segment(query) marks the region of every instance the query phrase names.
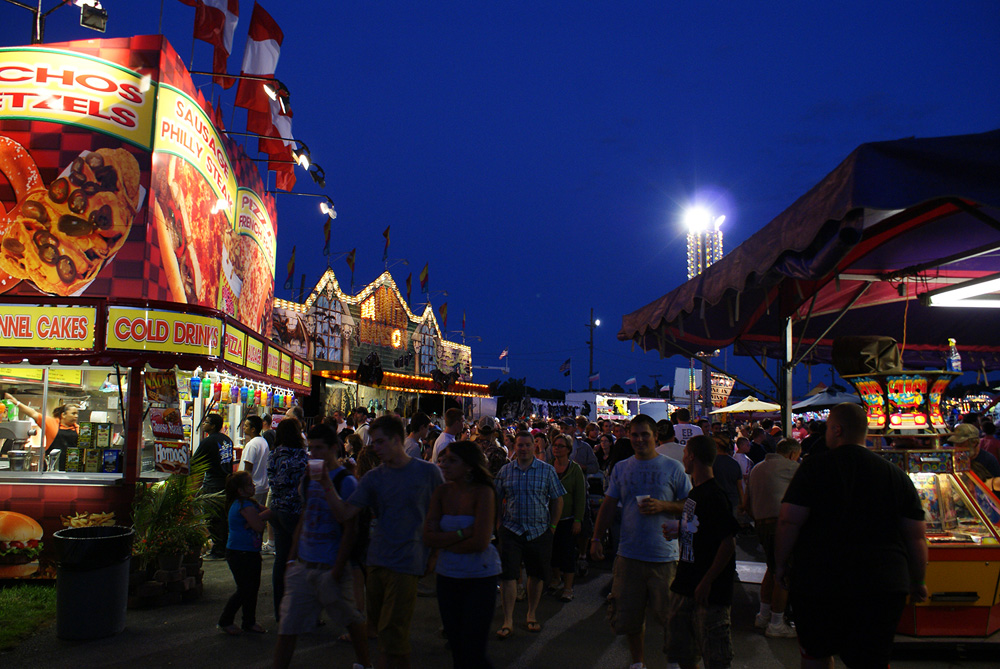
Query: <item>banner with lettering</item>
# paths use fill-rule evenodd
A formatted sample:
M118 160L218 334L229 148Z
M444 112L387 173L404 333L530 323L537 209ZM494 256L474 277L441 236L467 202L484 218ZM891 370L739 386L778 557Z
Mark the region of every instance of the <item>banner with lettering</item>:
M5 294L138 298L215 308L270 337L277 214L272 196L267 193L258 168L238 143L224 135L211 123L211 109L175 50L162 36L155 35L0 48L0 205L7 214L0 218L0 288Z
M137 308L109 307L106 337L106 349L139 350L212 356L221 356L223 323L221 319L196 315Z
M93 349L95 344L94 327L96 319L96 309L92 307L36 307L16 305L0 305L0 348L34 348L88 350Z

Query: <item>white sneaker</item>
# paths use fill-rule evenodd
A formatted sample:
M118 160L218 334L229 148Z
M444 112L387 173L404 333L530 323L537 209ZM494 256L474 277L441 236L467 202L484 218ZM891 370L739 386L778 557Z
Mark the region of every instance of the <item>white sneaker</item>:
M275 554L275 549L274 544L270 542L266 542L262 545L261 550L261 554Z
M764 634L770 638L795 638L797 635L796 631L793 625L783 621L782 623L777 625L773 624L768 624Z
M770 615L764 615L759 613L755 615L754 627L757 629L766 630L770 623Z
M646 669L646 667L643 662L638 662L630 665L629 669Z

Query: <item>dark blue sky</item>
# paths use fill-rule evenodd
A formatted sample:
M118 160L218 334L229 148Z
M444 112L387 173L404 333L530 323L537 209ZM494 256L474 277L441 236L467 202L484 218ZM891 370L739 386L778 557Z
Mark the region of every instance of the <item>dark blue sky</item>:
M283 2L262 3L286 33L277 75L291 90L295 136L305 140L326 172L327 190L338 211L332 250L357 249L356 286L373 280L382 269L383 229L392 225L391 257L410 261L392 270L401 288L409 271L414 273L414 304L419 270L429 261L431 290L449 291L431 298L434 305L449 302L449 330L459 329L464 309L476 365L496 365L499 352L509 345L512 373L536 387L568 387L557 367L572 357L574 385L586 387L588 309L604 322L595 334L595 367L605 385L672 372L687 361L641 353L616 340L622 316L678 286L685 278L685 240L680 218L683 208L702 194L725 218L725 248L731 249L782 211L862 142L986 131L1000 126L1000 13L995 2L732 3L726 2L537 3ZM298 245L297 271L311 285L326 267L322 246L322 219L312 199L279 196L278 296L292 243ZM157 32L159 4L106 0L109 36ZM189 65L194 10L175 0L165 0L163 30ZM76 10L66 8L50 17L45 41L97 37L77 24ZM7 44L26 43L30 13L6 4L0 6ZM241 0L241 19L229 68L238 73L253 2ZM211 47L199 41L194 48L194 69L210 69ZM332 265L342 283L351 281L346 262ZM301 171L297 190L320 192ZM762 377L743 361L736 366L756 381ZM226 120L232 118L231 92L223 97ZM796 394L805 392L805 372L796 376ZM475 379L487 383L497 374L483 370ZM232 128L243 130L241 109Z

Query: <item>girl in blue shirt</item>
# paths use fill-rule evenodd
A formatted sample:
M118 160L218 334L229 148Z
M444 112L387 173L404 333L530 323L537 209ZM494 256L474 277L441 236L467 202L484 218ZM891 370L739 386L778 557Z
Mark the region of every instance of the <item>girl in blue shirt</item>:
M240 471L228 476L225 487L229 526L227 546L227 561L236 583L237 589L227 602L218 623L218 627L230 635L238 635L244 632L263 634L267 631L256 621L256 605L260 582L262 533L272 512L259 505L253 498L255 488L250 472ZM242 628L235 626L235 614L242 607Z

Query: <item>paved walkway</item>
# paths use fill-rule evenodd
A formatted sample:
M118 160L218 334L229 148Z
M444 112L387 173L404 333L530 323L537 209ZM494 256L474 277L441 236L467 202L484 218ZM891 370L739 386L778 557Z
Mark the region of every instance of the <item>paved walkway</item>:
M0 665L7 667L188 667L270 667L276 636L271 604L270 571L273 558L266 556L259 604L260 622L271 631L266 636L227 637L215 628L216 619L234 586L225 562L206 563L205 596L196 603L143 611L129 611L126 632L108 639L72 643L56 639L54 625L39 632L14 651L0 655ZM592 568L589 576L575 587L575 600L567 605L545 596L538 612L544 626L541 634L529 634L523 626L525 604L519 602L515 620L519 625L510 639L502 642L490 640L490 655L496 667L524 668L568 666L583 669L613 669L629 667L629 657L624 639L613 637L604 619L604 599L601 592L611 579L607 568ZM795 640L769 640L751 626L757 603L757 584L737 584L733 612L733 629L737 668L798 667L799 657ZM414 667L450 668L450 655L441 637L436 598L419 598L413 627ZM299 640L293 667L350 667L354 657L349 645L336 640L339 631L325 626ZM974 668L996 667L995 655L962 660L962 649L949 644L942 651L933 653L923 646L913 651L901 651L893 663L894 669L951 667ZM647 666L651 669L666 668L662 647L662 630L651 624L647 629ZM754 555L741 548L741 574L748 579L754 573ZM502 620L498 606L496 625Z

